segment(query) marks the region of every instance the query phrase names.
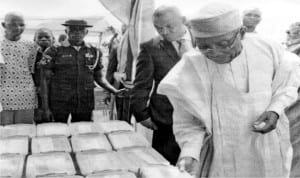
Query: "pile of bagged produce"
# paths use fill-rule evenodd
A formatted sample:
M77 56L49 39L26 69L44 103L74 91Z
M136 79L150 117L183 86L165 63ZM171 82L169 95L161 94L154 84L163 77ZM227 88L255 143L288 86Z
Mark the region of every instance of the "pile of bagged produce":
M108 121L104 122L82 122L66 124L60 123L48 123L35 125L27 124L18 124L14 125L0 126L0 178L8 177L17 178L37 178L35 177L52 178L126 178L149 177L148 172L154 172L150 170L159 170L163 166L162 174L172 167L169 164L158 152L151 148L151 144L140 134L134 131L133 127L125 122L121 121Z

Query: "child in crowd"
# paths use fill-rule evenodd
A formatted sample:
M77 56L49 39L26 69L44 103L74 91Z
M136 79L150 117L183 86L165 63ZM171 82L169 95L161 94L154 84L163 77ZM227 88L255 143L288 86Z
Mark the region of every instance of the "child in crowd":
M36 57L35 67L35 71L33 77L35 85L37 89L38 103L38 107L35 111L35 122L38 123L46 122L50 121L46 119L45 114L47 114L44 109L43 106L45 106L42 102L41 96L42 98L41 87L41 78L44 74L44 70L41 70L40 62L43 56L44 51L49 47L54 44L54 38L53 34L51 30L46 28L41 28L36 31L34 38L35 43L39 46L39 48ZM49 85L49 80L47 80L47 85Z

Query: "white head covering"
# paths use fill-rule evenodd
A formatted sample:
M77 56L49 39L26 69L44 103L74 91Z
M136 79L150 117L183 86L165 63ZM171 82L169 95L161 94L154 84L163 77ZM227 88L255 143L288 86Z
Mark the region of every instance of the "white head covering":
M214 2L216 3L211 3L207 5L201 9L191 18L190 23L192 28L192 32L195 37L204 38L208 37L212 37L222 35L237 29L241 27L242 26L242 22L239 10L233 7L228 4L219 2Z

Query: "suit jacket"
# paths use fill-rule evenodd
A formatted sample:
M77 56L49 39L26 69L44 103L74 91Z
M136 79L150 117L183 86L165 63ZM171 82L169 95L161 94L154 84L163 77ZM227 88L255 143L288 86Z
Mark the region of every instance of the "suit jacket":
M157 93L157 88L160 82L169 71L180 59L172 43L164 40L161 40L158 36L145 43L141 45L141 50L137 60L136 73L136 77L134 83L134 87L132 93L131 108L136 119L139 122L151 117L154 122L159 123L170 125L172 124L172 118L173 108L167 97L163 95Z
M114 85L114 78L113 76L115 71L116 73L118 65L117 54L117 47L113 47L110 52L109 55L108 63L107 67L106 76L107 81L111 84Z

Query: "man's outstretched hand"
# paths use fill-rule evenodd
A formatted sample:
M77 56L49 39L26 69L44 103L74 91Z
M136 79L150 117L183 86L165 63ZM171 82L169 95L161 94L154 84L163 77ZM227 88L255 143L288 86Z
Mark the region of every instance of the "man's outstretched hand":
M198 161L195 159L191 157L183 157L179 159L176 166L178 167L180 171L185 171L192 175L196 175L198 172L200 166Z
M277 124L277 119L278 121L279 116L278 114L272 111L266 111L254 122L253 127L253 131L256 132L262 133L264 134L269 132L275 129Z

